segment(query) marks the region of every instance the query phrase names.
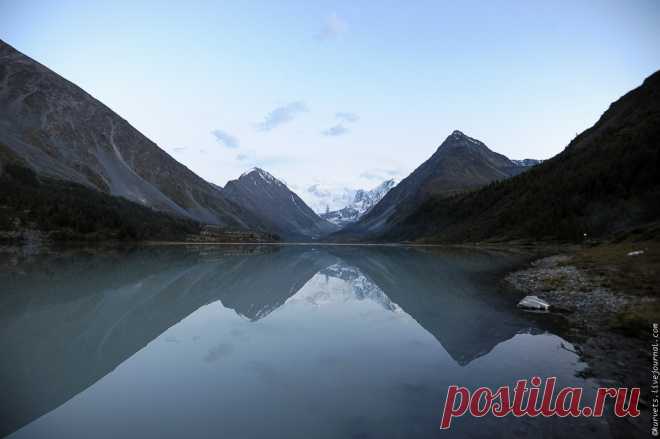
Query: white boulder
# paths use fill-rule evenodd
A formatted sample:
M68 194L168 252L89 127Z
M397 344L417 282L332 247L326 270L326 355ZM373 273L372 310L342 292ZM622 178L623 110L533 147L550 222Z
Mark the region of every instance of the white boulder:
M520 308L531 310L537 310L546 311L550 309L550 304L539 298L536 296L530 295L523 298L517 305Z

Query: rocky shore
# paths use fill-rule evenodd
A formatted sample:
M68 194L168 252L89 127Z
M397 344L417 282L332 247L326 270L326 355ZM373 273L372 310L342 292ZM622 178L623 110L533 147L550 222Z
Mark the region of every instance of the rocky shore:
M605 246L597 249L586 248L537 259L524 269L508 274L505 279L507 283L523 293L537 296L551 305L550 313L555 314L563 323L559 334L575 345L578 354L589 365L583 376L595 379L601 386L616 387L641 387L642 399L639 406L642 412L641 417L620 419L612 416L608 421L614 437L647 437L650 431L650 417L648 403L650 399L650 382L649 373L651 361L650 338L651 322L654 317L660 320L660 314L654 313L659 307L657 286L653 277L657 269L658 257L655 243L645 250L629 250L635 245Z

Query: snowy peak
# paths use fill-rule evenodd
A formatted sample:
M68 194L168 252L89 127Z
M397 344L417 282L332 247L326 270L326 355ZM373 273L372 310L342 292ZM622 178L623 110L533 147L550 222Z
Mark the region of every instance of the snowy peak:
M542 160L532 159L527 158L529 159L515 160L511 160L516 166L525 167L529 167L534 166L539 164L543 161Z
M356 190L351 202L343 208L332 211L327 210L325 213L321 214L321 218L325 219L341 227L357 221L374 207L397 183L393 178L382 183L376 187L370 190Z
M243 173L238 179L252 179L256 181L260 181L267 184L273 184L285 186L287 185L284 182L278 179L266 171L258 167L254 167L249 170Z
M396 185L396 181L393 178L382 183L378 186L368 191L362 190L358 190L356 193L352 203L355 206L359 206L361 211L366 212L374 205L392 188Z
M339 185L333 185L320 183L316 183L300 191L300 195L304 200L316 213L320 214L329 211L333 211L341 209L351 203L356 193L355 189L350 188Z
M472 147L487 148L485 144L478 140L473 138L466 135L462 132L458 130L454 130L445 140L439 147L439 151L448 149L464 147Z
M454 130L445 140L438 149L438 152L450 152L454 153L461 148L470 148L474 151L479 151L482 153L490 153L497 154L491 150L482 142L474 138L470 137L458 130ZM539 160L526 158L521 160L515 160L507 159L513 167L529 168L542 162ZM514 175L518 171L513 171Z

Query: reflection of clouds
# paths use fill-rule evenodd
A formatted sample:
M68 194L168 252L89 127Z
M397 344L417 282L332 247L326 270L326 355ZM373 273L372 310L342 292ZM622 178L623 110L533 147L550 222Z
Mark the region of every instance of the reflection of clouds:
M234 349L232 345L228 343L221 343L208 351L203 360L208 363L217 361L219 359L228 355L232 353Z
M258 360L254 360L247 363L246 368L250 371L254 373L257 377L259 379L265 383L270 384L274 384L283 382L281 376L283 374L271 365L263 361Z
M231 330L230 330L229 334L234 337L238 338L243 339L249 338L248 334L243 330L241 329L235 328Z

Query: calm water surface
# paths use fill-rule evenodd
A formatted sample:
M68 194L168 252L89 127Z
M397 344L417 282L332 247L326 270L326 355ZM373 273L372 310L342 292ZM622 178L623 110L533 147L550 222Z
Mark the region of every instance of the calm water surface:
M15 438L306 438L566 437L608 436L607 424L598 419L458 418L447 433L438 429L448 385L499 387L534 375L558 377L560 385L583 386L588 395L595 384L575 375L587 366L579 361L570 344L548 330L542 318L516 309L517 294L502 289L501 274L523 262L523 256L505 253L390 247L284 246L280 247L230 246L197 248L163 247L93 254L80 250L3 262L0 278L0 435Z

